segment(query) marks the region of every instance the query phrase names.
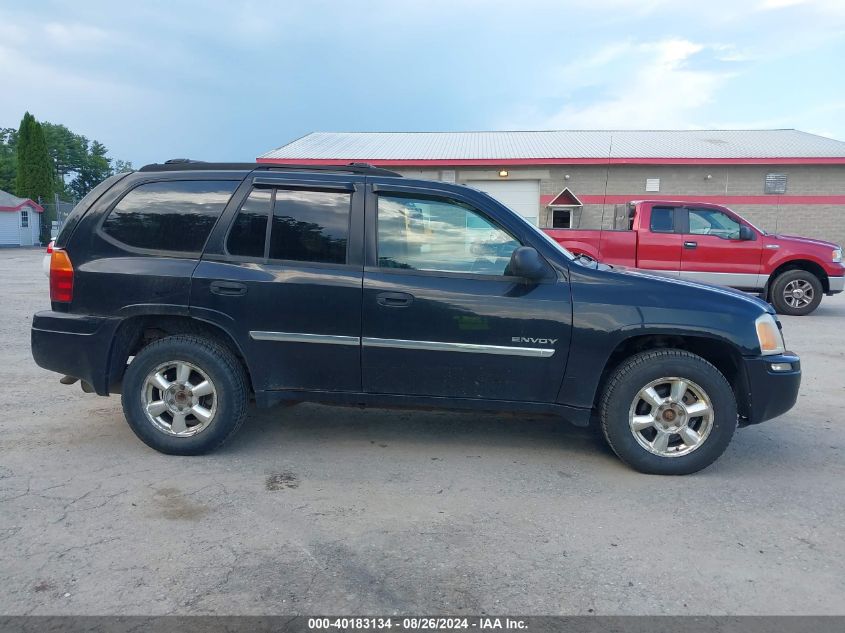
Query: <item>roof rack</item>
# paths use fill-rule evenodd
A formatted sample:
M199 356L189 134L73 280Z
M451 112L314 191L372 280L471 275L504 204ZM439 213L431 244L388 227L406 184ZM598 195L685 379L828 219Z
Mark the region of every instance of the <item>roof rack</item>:
M251 171L257 170L314 171L333 173L348 173L364 175L402 177L399 173L360 162L353 162L346 165L316 165L294 164L254 163L225 163L207 162L184 158L174 158L161 163L148 164L140 168L140 172L184 171L191 170L206 170L223 171L228 170Z

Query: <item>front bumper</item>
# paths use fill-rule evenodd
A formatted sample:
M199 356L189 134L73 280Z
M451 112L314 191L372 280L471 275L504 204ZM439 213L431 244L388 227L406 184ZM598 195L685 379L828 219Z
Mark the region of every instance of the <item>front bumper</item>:
M41 367L58 373L75 377L90 384L98 395L109 395L109 358L115 331L121 319L69 314L44 310L34 315L31 331L31 349L34 360Z
M828 276L829 286L829 294L831 295L843 292L845 289L845 276L841 276L837 277L833 276Z
M743 424L757 424L781 415L793 407L797 400L801 379L800 358L791 351L780 355L749 357L743 359L746 380L747 400L740 403L740 413L744 416ZM772 365L780 366L779 370L773 370ZM788 365L789 369L783 369Z

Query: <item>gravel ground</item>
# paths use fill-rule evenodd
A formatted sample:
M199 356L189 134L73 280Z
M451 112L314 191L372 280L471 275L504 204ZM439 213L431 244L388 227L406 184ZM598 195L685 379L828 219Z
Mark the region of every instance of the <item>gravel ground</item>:
M0 249L0 579L0 614L274 614L278 613L763 614L845 614L845 435L841 413L845 408L845 353L842 338L845 296L826 298L815 315L784 319L788 346L802 354L805 375L798 407L775 421L739 431L727 453L711 468L693 477L668 478L640 475L623 466L592 433L548 418L333 408L313 405L253 412L238 436L213 456L190 458L160 456L137 440L123 420L118 397L100 398L59 384L58 376L34 366L28 347L31 313L49 306L40 249Z

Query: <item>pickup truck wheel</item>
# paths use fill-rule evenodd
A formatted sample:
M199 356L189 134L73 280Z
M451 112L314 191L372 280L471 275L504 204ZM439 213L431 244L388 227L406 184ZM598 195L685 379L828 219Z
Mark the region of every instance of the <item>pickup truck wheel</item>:
M139 351L127 368L122 391L122 405L128 423L137 436L150 447L167 454L195 455L209 452L217 448L236 432L245 418L248 393L246 378L240 362L228 349L199 336L179 335L158 340Z
M599 412L602 432L609 445L621 460L638 471L651 474L678 475L695 473L713 463L726 449L737 426L737 410L733 390L721 372L703 358L683 350L666 349L636 354L623 362L610 376L601 398Z
M778 275L772 284L770 294L773 305L778 313L787 315L802 316L809 314L815 310L822 300L823 290L821 282L816 275L804 270L789 270Z

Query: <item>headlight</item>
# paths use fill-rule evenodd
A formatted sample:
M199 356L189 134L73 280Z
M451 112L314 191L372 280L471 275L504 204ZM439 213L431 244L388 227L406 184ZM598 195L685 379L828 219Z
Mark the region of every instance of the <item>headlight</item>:
M762 355L771 355L784 353L785 349L784 340L781 331L772 315L766 313L757 318L755 322L756 331Z
M835 249L832 252L832 261L835 263L841 263L842 261L842 247Z

